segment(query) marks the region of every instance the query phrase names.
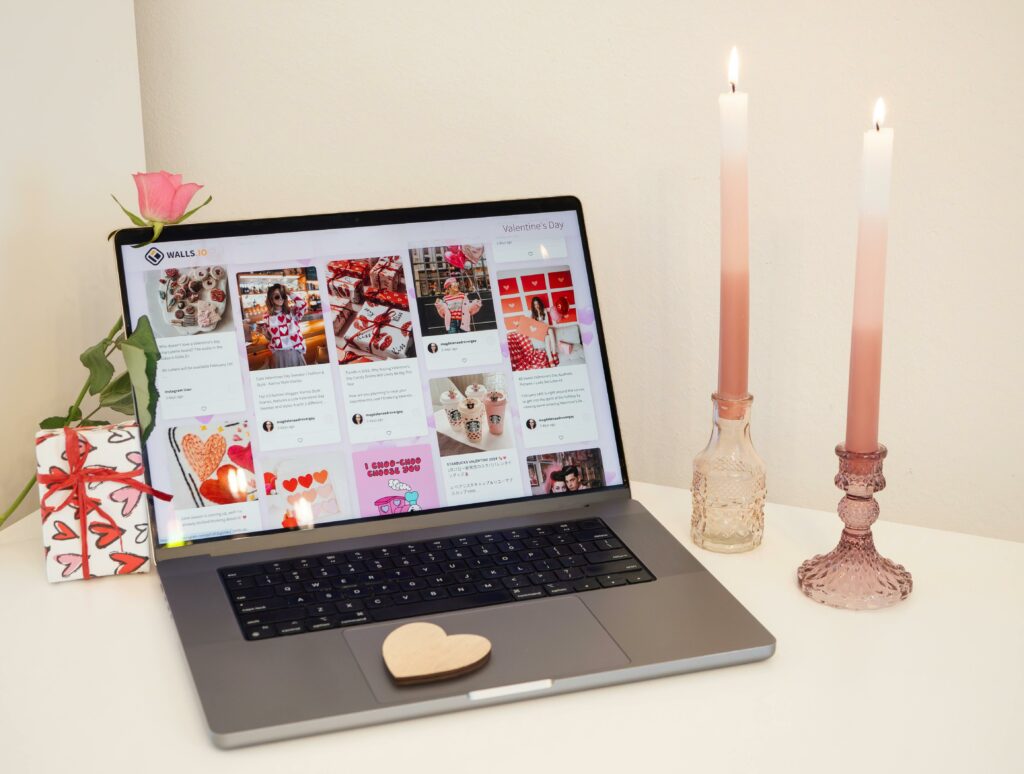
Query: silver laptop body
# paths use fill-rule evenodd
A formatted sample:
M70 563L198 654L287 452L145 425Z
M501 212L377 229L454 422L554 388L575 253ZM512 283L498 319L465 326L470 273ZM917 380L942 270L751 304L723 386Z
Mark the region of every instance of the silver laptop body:
M229 748L760 660L774 654L775 638L632 496L620 450L620 484L560 496L529 497L413 513L394 518L325 524L314 529L279 531L167 545L153 526L158 571L214 744ZM530 533L531 528L569 523L604 524L655 579L486 606L334 628L258 641L245 640L221 571L227 568L288 562L307 557L336 556L387 546L421 545L465 535ZM339 227L378 223L576 212L588 274L590 269L580 202L572 197L542 199L383 212L170 227L159 244ZM476 672L440 682L400 687L391 680L381 657L381 644L389 632L411 620L428 620L449 632L486 635L493 645L490 661ZM127 293L124 262L134 257L126 247L146 238L142 229L119 233L117 251L127 320L136 320L140 312ZM618 430L609 380L608 395L617 442Z

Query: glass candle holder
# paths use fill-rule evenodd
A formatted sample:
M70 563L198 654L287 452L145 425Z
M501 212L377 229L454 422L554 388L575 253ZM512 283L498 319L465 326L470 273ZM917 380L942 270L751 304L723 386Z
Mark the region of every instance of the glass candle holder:
M766 487L765 465L752 445L750 433L750 414L753 398L750 394L734 399L715 393L713 397L713 426L708 446L695 458L693 472L691 537L697 546L720 553L737 553L753 549L760 544L763 536Z
M888 450L883 446L870 453L849 452L841 443L835 448L839 461L839 471L835 478L836 486L846 492L838 506L838 513L845 525L838 546L830 553L816 556L804 562L797 571L798 583L802 592L811 599L833 607L848 609L875 609L889 606L906 598L912 592L912 576L905 568L879 555L874 545L871 526L878 518L880 508L873 495L887 486L881 469Z

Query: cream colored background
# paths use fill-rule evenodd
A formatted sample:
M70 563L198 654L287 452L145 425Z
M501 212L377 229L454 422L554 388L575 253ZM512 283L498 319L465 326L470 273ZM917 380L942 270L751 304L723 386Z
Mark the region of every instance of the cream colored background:
M752 319L751 364L755 442L768 464L770 500L831 510L837 500L833 447L843 436L861 138L877 95L885 95L896 134L881 437L891 448L882 518L1024 541L1020 466L1024 416L1017 397L1024 377L1024 339L1018 324L1024 265L1018 240L1024 174L1021 31L1024 13L1018 2L672 2L388 3L257 0L137 0L136 11L147 163L204 182L216 200L202 215L210 220L570 193L584 202L631 473L635 479L688 486L692 456L706 443L717 352L718 173L717 94L724 89L727 51L735 42L743 53L742 88L750 93ZM47 353L16 390L22 405L43 391L56 400L54 361ZM61 284L72 305L41 324L83 340L77 325L92 305ZM94 58L131 41L107 31L88 41ZM89 71L79 99L110 99L109 85ZM107 189L125 189L118 177L97 190L88 206L102 208ZM105 275L89 279L97 299L112 298ZM101 245L89 260L110 267ZM34 202L26 218L45 218Z
M4 336L0 404L3 408L3 446L0 452L0 510L5 509L34 472L33 439L40 418L65 412L84 381L85 371L78 362L78 353L104 336L120 314L120 299L112 250L106 239L109 230L126 224L109 195L115 193L126 203L136 200L130 174L145 166L133 10L130 0L82 3L74 0L34 0L30 3L3 3L0 24L0 69L3 73L3 117L0 124L0 258ZM37 507L34 494L18 513Z

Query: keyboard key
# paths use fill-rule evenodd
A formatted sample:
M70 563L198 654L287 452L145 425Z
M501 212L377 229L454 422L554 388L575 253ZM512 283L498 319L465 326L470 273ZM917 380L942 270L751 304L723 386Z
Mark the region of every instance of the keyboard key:
M280 597L274 597L268 599L251 601L237 604L236 611L242 615L287 607L286 598Z
M309 557L311 558L304 558L293 561L293 569L311 569L319 565L318 564L315 558Z
M601 575L598 579L602 587L611 587L615 586L626 585L628 582L626 574L611 574L609 575Z
M380 559L393 557L399 554L399 550L397 546L385 546L385 547L374 549L372 553L375 558Z
M475 546L478 542L476 536L460 536L452 539L452 545L455 547L462 547Z
M571 581L583 578L584 576L584 572L577 568L563 568L554 572L554 574L559 581Z
M528 577L524 575L508 576L502 580L503 585L509 589L526 587L532 585L532 584Z
M291 563L288 561L279 561L263 565L264 572L269 573L282 573L283 571L291 569Z
M245 637L249 640L259 640L273 638L277 633L275 627L268 625L261 625L245 628Z
M295 610L288 608L270 610L241 616L241 621L243 626L259 626L277 623L295 618Z
M538 526L529 528L529 533L534 536L544 536L550 534L553 530L552 528L545 526Z
M372 558L372 554L367 551L357 550L355 551L346 552L345 557L347 561L351 563L364 561Z
M642 570L638 572L626 574L627 580L631 584L651 581L654 578L647 572Z
M348 626L367 623L371 620L363 610L358 612L339 614L337 621L337 626Z
M253 577L239 577L226 580L226 584L229 590L239 590L248 588L252 588L255 584Z
M438 552L450 548L452 545L451 541L447 539L439 539L437 540L429 541L424 544L429 552Z
M487 556L499 553L498 549L490 544L482 544L471 547L473 554L477 556Z
M513 529L502 533L505 540L511 541L518 540L522 540L530 536L526 530Z
M475 608L509 601L513 598L507 590L496 591L459 596L453 596L446 599L422 601L406 605L399 605L381 610L368 611L374 621L379 621L433 614L453 610Z
M357 600L344 600L336 603L336 608L338 612L343 614L356 612L362 610L364 607L364 601L356 599ZM368 603L371 600L367 600Z
M406 592L401 592L394 595L392 600L398 605L404 605L416 602L421 599L420 593L417 591L410 591Z
M613 534L605 528L598 528L600 529L588 530L578 530L575 534L577 541L582 542L614 538Z
M408 556L420 553L426 550L423 544L419 543L408 543L399 547L401 554Z
M575 591L580 592L598 589L602 587L596 579L588 578L586 579L578 580L573 585Z
M595 544L599 550L608 550L622 548L623 544L618 539L611 538L607 539L596 540Z
M330 615L335 612L335 606L332 604L318 604L309 606L306 609L307 616L311 616L313 617Z
M432 600L446 598L450 596L448 591L444 588L431 588L422 592L421 596L423 600Z
M392 603L390 596L384 595L380 595L376 596L370 597L365 600L365 608L373 609L377 609L390 606ZM363 603L356 601L352 602L361 606Z
M529 579L536 585L541 585L554 582L557 580L556 575L552 572L537 572L530 574Z
M263 574L264 570L262 565L249 565L245 566L222 569L221 573L225 580L230 580L244 578Z
M401 589L407 591L423 589L427 587L427 581L421 578L414 578L399 582L398 584Z
M462 596L476 593L475 587L469 584L459 584L449 587L448 591L451 596Z
M633 558L633 555L627 550L621 548L612 550L588 553L587 560L591 563L602 563L606 562L624 560Z
M314 597L317 602L334 602L342 598L342 596L339 590L327 590L314 593Z
M521 551L524 547L520 541L503 541L496 544L498 548L502 553L511 553Z
M596 518L594 519L583 520L576 522L575 527L576 530L591 530L601 528L605 526L602 520Z
M477 536L480 543L491 543L496 542L502 539L501 534L497 532L490 532Z
M307 631L317 631L334 628L336 624L337 618L334 616L318 616L318 617L307 619L305 622L305 627Z
M511 592L513 596L517 601L542 598L546 595L543 588L538 586L530 586L528 587L513 589Z
M311 571L312 577L315 579L324 579L338 577L339 575L339 571L337 567L333 566L325 566L316 568Z
M305 631L303 620L296 619L283 622L276 625L276 633L281 636L301 633Z
M559 560L547 559L542 559L533 563L534 568L538 571L553 571L561 568Z
M481 581L476 584L476 588L478 592L488 592L502 589L503 585L497 579L492 581Z
M257 587L272 586L282 582L282 577L279 573L267 574L255 576L255 584Z
M274 596L274 592L272 588L268 587L252 588L232 592L232 598L234 602L243 602L252 600L269 598Z
M620 561L594 565L589 565L584 568L585 574L592 577L625 572L636 572L643 569L641 565L635 560Z
M493 579L503 577L508 575L507 569L500 567L493 567L485 568L479 571L482 579Z
M587 559L585 555L580 555L575 554L559 558L559 563L564 567L576 567L587 564Z
M548 594L552 596L556 596L562 594L570 593L574 590L572 584L562 582L564 583L551 583L545 585L545 589Z
M524 549L539 549L547 547L549 542L544 538L537 538L531 537L523 540L522 542Z

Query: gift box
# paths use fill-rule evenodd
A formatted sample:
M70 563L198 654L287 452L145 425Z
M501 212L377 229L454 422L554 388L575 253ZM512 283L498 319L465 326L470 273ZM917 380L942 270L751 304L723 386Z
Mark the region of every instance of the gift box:
M355 309L353 304L350 300L342 299L330 305L333 319L333 329L336 336L340 336L349 322L355 314Z
M408 295L404 292L396 292L369 287L364 289L364 298L366 301L394 307L408 311L409 307Z
M170 501L171 495L153 489L145 484L138 426L134 422L115 425L43 431L36 434L37 478L40 496L45 564L48 579L52 582L149 571L150 565L148 509L142 495L149 494Z
M338 278L335 284L335 292L333 293L337 298L346 299L354 303L362 303L362 279L350 276L345 276Z
M411 341L412 325L411 316L408 312L366 302L354 320L349 334L346 338L347 344L371 355L378 355L388 358L404 358Z

